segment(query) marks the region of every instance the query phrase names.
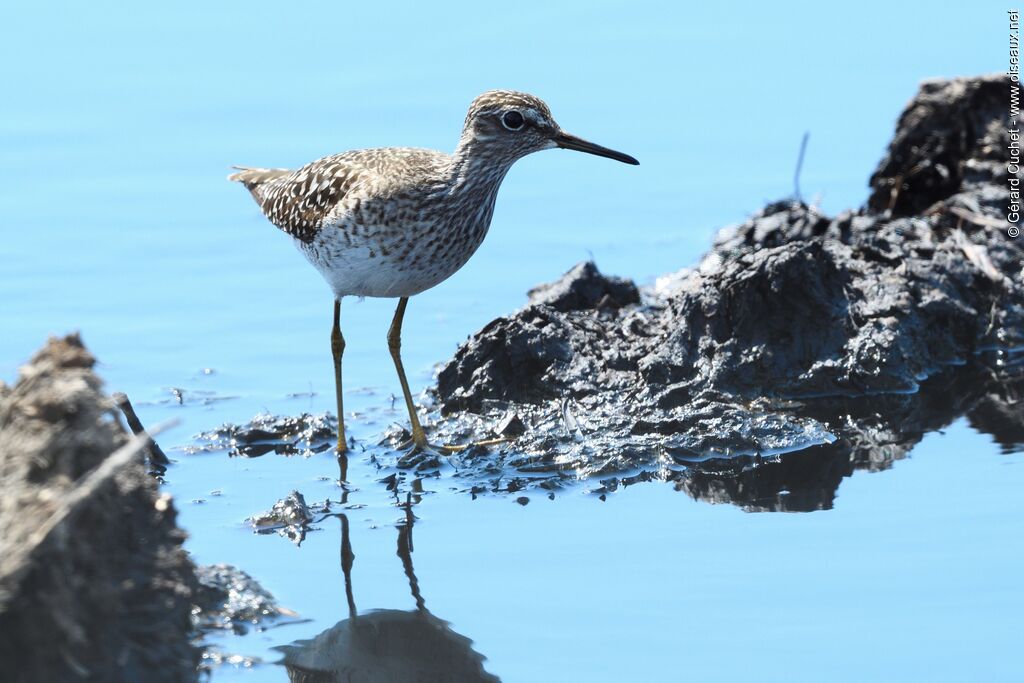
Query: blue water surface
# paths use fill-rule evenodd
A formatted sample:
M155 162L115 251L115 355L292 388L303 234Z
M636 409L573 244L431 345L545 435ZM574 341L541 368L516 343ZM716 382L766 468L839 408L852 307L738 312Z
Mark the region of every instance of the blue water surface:
M923 78L1001 71L1006 63L1006 7L994 3L704 4L625 2L508 3L36 3L7 5L0 23L0 376L7 381L47 335L80 329L111 389L129 393L147 425L175 417L182 423L161 438L167 449L223 422L245 422L256 412L333 411L329 290L284 236L266 222L243 189L224 180L231 164L296 166L329 153L360 147L406 145L453 149L469 101L487 88L521 88L545 98L564 129L638 157L639 168L561 150L519 161L504 183L489 238L462 272L410 302L402 349L417 392L467 335L523 303L525 290L592 256L603 270L644 282L697 261L717 229L793 192L793 172L802 134L811 132L800 184L803 195L833 213L864 202L867 179L885 148L900 110ZM989 438L958 421L945 434L933 433L891 471L857 474L843 482L834 509L808 514L749 514L732 505L708 505L657 484L632 487L601 501L581 490L517 505L511 498L453 495L444 479L430 482L415 523L415 571L427 608L468 639L502 680L1021 681L1022 455L1000 453ZM298 547L279 537L253 535L243 520L298 487L311 500L341 497L331 457L242 459L171 452L177 463L166 475L197 561L241 565L307 622L216 640L222 649L276 661L274 647L313 636L347 617L336 517ZM415 605L396 547L396 528L404 514L364 461L354 461L348 513L355 556L352 583L358 609L412 609ZM353 417L350 431L366 444L402 412L389 407L397 386L384 340L393 301L345 301L347 408L374 419ZM266 663L253 669L219 668L213 681L286 681L284 669Z

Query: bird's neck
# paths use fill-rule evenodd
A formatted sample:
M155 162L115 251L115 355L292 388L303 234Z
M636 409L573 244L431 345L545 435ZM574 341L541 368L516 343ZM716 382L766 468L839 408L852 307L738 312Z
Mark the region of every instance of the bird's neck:
M505 158L494 154L493 148L488 149L486 142L472 136L464 135L452 156L452 160L449 172L449 182L452 192L460 194L464 192L490 194L495 193L515 159Z
M495 158L483 148L480 141L464 136L452 156L443 184L442 212L447 216L438 224L459 236L463 255L467 259L479 246L488 232L499 187L514 159L507 161Z

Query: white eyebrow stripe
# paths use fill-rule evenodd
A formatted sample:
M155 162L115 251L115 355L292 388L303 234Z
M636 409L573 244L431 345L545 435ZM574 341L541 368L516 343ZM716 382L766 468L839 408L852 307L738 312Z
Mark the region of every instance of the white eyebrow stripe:
M536 124L545 123L546 121L545 117L537 110L533 108L526 108L523 112L526 118L527 118Z

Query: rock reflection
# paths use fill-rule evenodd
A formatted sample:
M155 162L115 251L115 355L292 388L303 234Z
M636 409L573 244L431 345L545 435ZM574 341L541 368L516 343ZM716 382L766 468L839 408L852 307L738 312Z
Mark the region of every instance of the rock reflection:
M297 683L415 683L476 682L497 683L500 679L484 671L484 656L474 650L470 639L453 631L448 623L430 613L421 592L412 561L414 516L412 510L415 498L409 493L403 507L406 513L405 523L398 526L397 554L402 563L416 607L412 610L381 609L358 613L352 583L352 569L355 558L350 540L348 517L344 514L338 514L341 527L340 557L348 612L348 617L315 637L278 648L285 654L282 663L286 668L290 681Z
M714 503L731 503L752 511L811 511L831 508L841 481L857 470L878 471L890 468L894 462L904 458L927 433L942 429L963 416L975 430L991 435L1005 453L1020 450L1024 441L1024 358L1006 359L996 367L975 365L956 368L927 382L914 394L898 394L815 401L797 409L797 413L820 421L844 436L833 443L769 459L752 457L734 458L700 463L669 475L677 489L696 499Z

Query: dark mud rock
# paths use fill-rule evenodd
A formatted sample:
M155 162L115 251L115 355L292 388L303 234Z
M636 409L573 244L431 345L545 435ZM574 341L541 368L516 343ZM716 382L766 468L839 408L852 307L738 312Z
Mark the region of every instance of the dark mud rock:
M0 398L0 558L0 654L7 681L193 681L201 651L192 643L191 607L197 587L191 563L181 546L185 534L175 525L176 512L169 499L160 495L155 480L146 473L141 454L71 507L64 518L41 539L36 532L59 511L87 475L128 440L114 413L114 403L101 392L101 381L92 371L94 359L76 335L52 340L21 371L18 382Z
M196 598L197 616L197 627L204 630L213 629L230 630L238 634L245 634L250 627L262 628L284 616L295 616L293 612L279 607L272 595L247 573L231 565L218 564L198 567L196 572L199 585Z
M549 306L559 311L594 309L607 306L618 308L631 304L639 303L639 290L631 280L601 275L594 262L588 261L577 265L558 280L536 287L528 292L530 304Z
M685 404L707 387L732 394L758 395L767 384L779 395L792 392L833 393L836 388L824 386L827 382L811 382L807 376L818 362L839 358L851 333L847 292L854 275L848 270L848 254L840 247L815 241L800 241L777 247L752 250L722 262L715 270L708 270L690 279L690 285L671 299L661 321L664 328L638 369L647 386L653 389L662 408Z
M250 518L251 523L258 528L285 526L304 526L313 521L313 515L302 494L298 491L292 491L288 496L276 502L269 511Z
M1011 87L1020 90L1019 84L1011 84L1005 76L999 74L982 77L924 81L917 95L900 116L893 142L869 181L873 191L868 203L869 209L876 212L891 211L892 215L907 216L924 212L934 204L955 194L965 185L990 184L1006 185L1006 162L1009 142L1008 107Z
M720 230L716 236L713 252L718 259L728 258L730 255L742 253L753 248L776 247L798 240L812 240L824 236L831 223L830 219L813 208L801 203L790 200L782 200L768 205L745 222L735 226L729 226Z
M199 434L194 437L198 444L186 447L185 451L191 453L227 450L232 456L258 457L271 453L288 456L295 455L308 456L331 448L336 437L336 418L327 414L316 414L302 413L296 416L259 415L246 425L226 424L213 430Z
M275 503L270 510L252 517L248 519L257 533L276 533L298 544L305 540L306 532L312 529L312 525L317 518L330 511L331 505L329 501L307 505L304 496L298 491L292 491L289 495Z
M635 370L637 358L629 349L628 337L642 333L643 320L638 318L621 326L610 324L620 318L620 309L640 303L638 291L631 281L602 276L590 262L579 264L558 280L531 290L531 304L513 316L516 324L509 324L511 318L499 318L488 325L458 350L454 359L444 366L438 376L438 396L444 397L440 408L446 414L461 410L480 411L487 400L537 400L594 393L602 387L625 386L631 380L622 373Z
M921 384L940 380L961 365L979 383L1014 381L1004 372L1024 342L1024 295L1020 275L1024 259L1021 243L1006 236L1004 212L1010 196L997 162L1005 155L1009 80L999 76L926 83L902 117L894 141L871 182L875 192L866 208L831 218L800 202L778 202L719 235L712 250L698 266L666 277L631 304L616 295L592 265L581 264L556 283L533 290L529 306L491 323L465 343L439 373L433 400L445 418L437 428L442 440L471 441L500 433L505 415L516 414L527 428L519 438L485 456L455 459L459 475L474 480L473 489L513 491L538 481L551 488L579 476L595 477L635 469L712 462L730 458L748 468L763 468L775 455L811 447L871 467L870 457L857 455L881 437L908 444L920 436L902 434L901 422L876 424L876 410L843 421L830 412L859 397L903 420L929 402ZM750 506L826 506L831 493L790 492ZM714 497L713 489L663 473L698 495ZM980 353L994 350L1006 356L994 365L978 361ZM845 476L837 466L827 477Z

